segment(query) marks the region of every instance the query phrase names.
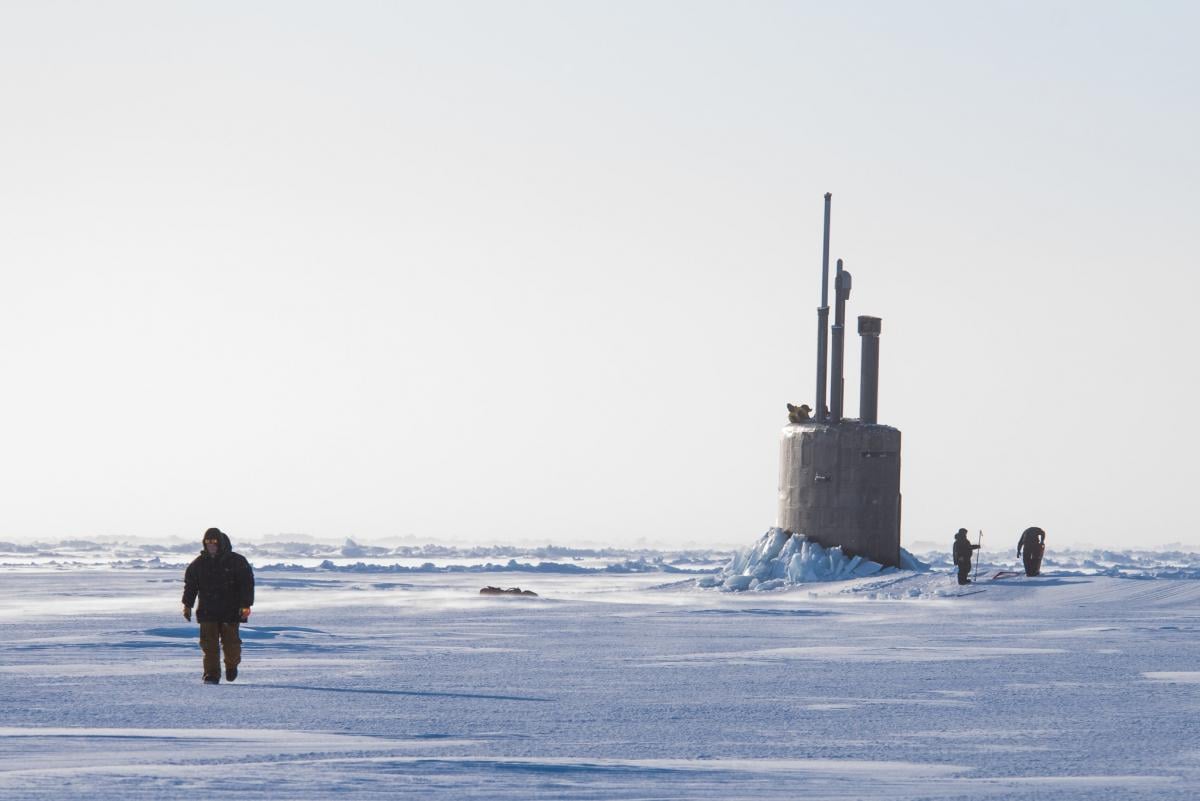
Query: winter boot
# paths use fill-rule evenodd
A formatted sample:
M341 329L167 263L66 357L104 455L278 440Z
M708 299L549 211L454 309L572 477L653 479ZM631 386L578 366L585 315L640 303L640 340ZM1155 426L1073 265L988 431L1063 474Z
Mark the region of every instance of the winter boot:
M236 680L238 673L237 666L226 666L225 676L227 681L232 682Z
M202 681L206 684L211 684L215 685L220 683L220 678L219 674L205 674Z

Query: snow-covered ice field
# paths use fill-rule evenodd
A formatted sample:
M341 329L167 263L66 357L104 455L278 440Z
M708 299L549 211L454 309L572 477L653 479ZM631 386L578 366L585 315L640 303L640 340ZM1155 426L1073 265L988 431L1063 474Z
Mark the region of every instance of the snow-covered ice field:
M1192 799L1200 796L1200 647L1200 582L1190 578L1123 577L1110 568L1049 569L1048 576L980 582L985 591L960 597L945 568L742 594L698 588L695 576L661 572L530 573L258 568L258 595L237 683L202 686L196 627L180 617L181 564L18 565L0 566L0 798L231 798L794 799ZM485 584L533 589L539 598L483 597L477 591Z

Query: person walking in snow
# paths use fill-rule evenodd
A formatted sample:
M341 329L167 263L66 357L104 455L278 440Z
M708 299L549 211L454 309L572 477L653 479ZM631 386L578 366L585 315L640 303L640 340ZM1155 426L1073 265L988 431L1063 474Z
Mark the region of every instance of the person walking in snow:
M1038 527L1029 527L1022 533L1017 546L1017 556L1022 557L1025 571L1027 576L1032 577L1039 575L1045 548L1045 531Z
M196 615L200 628L200 644L203 654L203 682L210 684L220 684L221 649L224 651L225 675L228 682L236 679L241 658L241 642L239 634L239 624L248 620L254 600L254 580L252 568L244 557L234 552L228 536L217 528L210 528L204 533L202 553L188 565L185 573L182 614L190 622L193 605L198 600Z
M958 569L958 585L970 585L971 581L968 577L971 571L972 555L973 551L980 548L979 544L971 544L967 537L968 531L964 528L960 528L956 533L953 546L953 560Z

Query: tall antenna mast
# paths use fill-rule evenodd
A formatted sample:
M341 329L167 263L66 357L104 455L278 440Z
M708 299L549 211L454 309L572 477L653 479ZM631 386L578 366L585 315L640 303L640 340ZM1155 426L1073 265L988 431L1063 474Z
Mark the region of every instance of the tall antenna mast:
M827 395L828 331L828 321L829 311L828 300L831 200L832 194L827 192L824 196L824 227L822 265L821 304L818 308L818 323L817 380L815 404L815 421L824 423L828 414Z
M837 259L835 281L835 311L832 329L831 379L830 394L830 417L833 423L840 423L843 417L844 383L844 329L846 301L849 297L851 288L851 274L843 268L843 259Z

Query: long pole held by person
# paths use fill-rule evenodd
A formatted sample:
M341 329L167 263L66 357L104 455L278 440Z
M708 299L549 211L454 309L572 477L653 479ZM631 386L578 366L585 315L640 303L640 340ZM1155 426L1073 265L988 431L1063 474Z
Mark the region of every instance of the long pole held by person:
M981 556L982 530L980 530L979 533L977 549L979 552L976 556L974 572L974 576L972 582L973 584L977 579L979 563Z

